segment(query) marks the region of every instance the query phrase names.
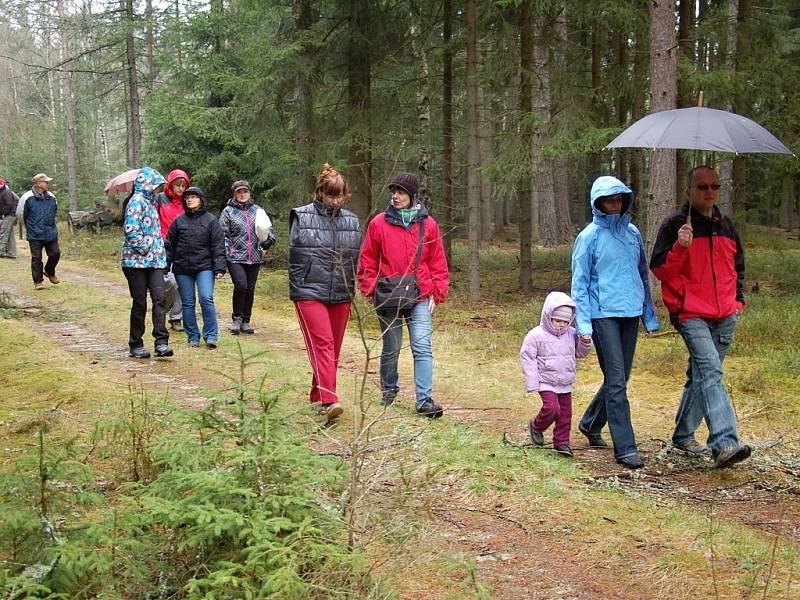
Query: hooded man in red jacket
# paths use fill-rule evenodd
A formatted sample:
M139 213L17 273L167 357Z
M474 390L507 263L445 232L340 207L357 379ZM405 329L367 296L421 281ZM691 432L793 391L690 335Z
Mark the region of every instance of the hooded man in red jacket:
M155 204L159 215L162 237L165 241L171 225L177 216L184 214L184 210L182 201L185 190L190 186L191 182L189 175L181 169L174 169L168 174L164 190L156 196ZM171 328L176 331L183 331L182 322L182 304L174 274L170 271L165 271L165 305L169 312L169 320Z
M705 418L709 431L708 442L717 468L730 466L749 457L752 449L746 444L740 444L735 411L722 381L722 363L732 339L740 312L744 307L744 250L733 222L716 207L720 186L719 179L712 167L700 166L689 171L686 191L688 202L662 223L655 242L650 263L651 270L662 283L662 295L672 323L682 336L689 352L687 376L676 418L676 427L672 436L673 446L691 454L702 455L708 450L695 439L695 431Z

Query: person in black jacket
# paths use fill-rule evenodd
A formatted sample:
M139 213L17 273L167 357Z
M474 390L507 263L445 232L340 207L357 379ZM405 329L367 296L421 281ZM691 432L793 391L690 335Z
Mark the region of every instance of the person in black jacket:
M292 209L290 213L289 269L290 299L294 302L313 372L310 401L316 403L317 411L331 423L342 414L336 389L336 370L353 297L356 268L362 236L357 215L341 207L349 196L347 182L339 172L326 163L317 181L314 200L309 204Z
M224 235L219 222L214 216L207 212L204 191L198 187L190 187L184 192L182 202L186 213L176 217L169 229L165 243L168 263L176 277L183 310L183 325L187 335L189 347L199 347L200 334L197 321L195 303L195 287L198 293L203 320L202 336L208 348L213 349L217 347L219 333L213 295L215 280L225 275L226 265Z
M12 191L6 179L0 178L0 257L14 259L16 258L16 243L14 235L14 226L16 222L16 213L19 201L19 197Z

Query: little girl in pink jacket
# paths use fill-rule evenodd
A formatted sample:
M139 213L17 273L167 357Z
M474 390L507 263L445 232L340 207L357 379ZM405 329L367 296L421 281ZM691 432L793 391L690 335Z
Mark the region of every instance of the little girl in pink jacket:
M538 392L543 402L541 410L529 424L529 432L533 445L544 446L543 432L554 422L553 447L557 453L567 456L572 456L570 437L572 406L571 393L576 374L577 359L587 355L592 345L591 338L578 335L575 328L571 326L575 316L575 303L566 293L555 291L546 297L542 310L540 325L528 332L520 349L520 358L527 392Z

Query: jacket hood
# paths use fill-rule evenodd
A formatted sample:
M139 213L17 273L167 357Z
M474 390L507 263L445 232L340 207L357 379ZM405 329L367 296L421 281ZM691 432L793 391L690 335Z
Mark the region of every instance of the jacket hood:
M184 171L180 169L173 169L167 176L164 192L168 198L172 201L180 200L180 197L172 189L172 183L176 180L182 178L186 180L187 186L191 186L191 180L188 174Z
M597 201L601 198L621 194L624 196L620 217L626 215L630 209L633 203L633 191L618 179L612 176L601 176L596 179L592 186L590 194L590 205L592 213L595 217L609 217L596 206Z
M201 204L197 210L193 211L196 215L206 211L206 200L205 195L203 190L199 187L192 186L187 188L184 192L182 196L181 201L183 208L186 213L191 213L187 205L186 198L189 195L194 195L198 196L201 200Z
M391 224L406 227L399 212L390 201L390 202L385 211L385 219ZM418 202L413 208L417 208L417 213L410 222L413 223L426 218L429 216L426 206Z
M576 305L570 296L565 293L559 291L555 291L548 294L544 302L541 315L540 324L545 330L554 335L560 335L564 333L566 329L559 331L554 328L551 322L553 312L557 307L566 306L570 308L572 312L572 319L569 321L571 326L574 322L576 310Z
M134 192L141 194L147 199L152 202L154 199L153 191L159 186L166 182L163 176L158 171L146 165L142 167L134 181Z

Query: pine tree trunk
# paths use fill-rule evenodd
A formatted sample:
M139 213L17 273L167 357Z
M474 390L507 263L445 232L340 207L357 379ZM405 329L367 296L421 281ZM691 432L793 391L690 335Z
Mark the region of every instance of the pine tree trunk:
M675 24L675 0L653 0L650 4L650 48L651 108L653 112L674 109L677 95L677 75L676 70L677 56ZM675 209L675 175L676 163L674 150L655 150L652 154L650 169L650 181L647 211L647 225L645 239L648 257L661 222Z
M313 50L309 45L304 43L298 58L299 63L295 81L295 101L297 126L296 139L296 149L298 160L295 200L298 204L307 202L313 192L314 187L313 162L313 91L310 78L313 62ZM313 22L313 17L311 9L311 0L293 0L293 13L296 31L299 37L304 39Z
M141 142L142 134L140 116L140 103L136 60L134 30L134 17L133 0L123 0L125 19L127 28L125 42L124 63L126 79L128 124L127 133L127 143L126 147L128 166L133 168L141 166Z
M453 5L451 0L443 0L443 75L442 98L442 202L444 206L444 226L443 241L448 261L452 265L453 209L452 165L453 159L453 129L452 125L453 77L452 24Z
M425 47L420 45L418 41L419 26L415 26L412 30L412 46L421 71L421 81L416 90L417 100L418 125L419 137L421 141L417 164L417 171L419 182L418 200L430 208L431 190L431 178L430 165L431 159L429 146L431 114L430 109L429 76L429 64L428 57Z
M477 0L466 0L465 7L467 35L466 44L466 64L467 130L467 215L468 237L468 292L470 300L474 301L480 299L480 272L479 265L480 243L480 187L477 171L480 159L478 102L477 17Z
M532 94L533 114L537 120L533 130L531 151L533 184L532 204L538 208L539 242L547 247L555 247L559 242L561 237L558 228L555 203L552 159L544 155L543 149L548 140L548 133L550 124L551 102L548 49L550 45L544 30L549 27L544 16L539 16L534 25L533 56L533 71L536 75L532 80Z
M726 34L725 69L732 72L736 70L737 31L736 30L739 0L728 0L726 14ZM725 157L720 160L719 177L722 187L719 195L717 204L722 212L729 215L733 214L733 159ZM731 100L727 100L721 108L729 111L733 109Z
M146 28L145 37L147 65L147 91L151 91L154 89L157 76L157 67L155 59L155 47L154 18L152 0L146 0L145 11Z
M372 209L371 194L372 166L370 124L371 67L370 46L368 42L371 4L370 0L350 0L350 19L347 64L348 77L347 88L347 99L350 130L352 138L348 147L349 179L351 190L350 208L365 222Z
M532 87L533 37L533 29L530 0L524 0L521 5L520 26L520 78L519 111L522 121L520 125L521 144L523 149L522 161L527 165L531 166L531 159L529 155L533 142L533 136L529 117L532 107ZM519 283L521 291L531 292L533 288L531 249L532 251L531 228L532 196L530 175L524 174L519 189L519 220L520 252Z
M478 87L479 100L479 146L480 164L485 165L492 160L491 94L486 94L482 85ZM479 175L480 189L481 221L481 240L488 240L492 237L493 214L493 204L492 183L491 178L486 174L482 173ZM480 56L484 56L486 52L482 52Z
M71 58L64 0L57 0L57 7L59 22L59 33L61 48L61 62L63 66L63 97L66 143L69 208L72 211L78 210L77 187L77 155L75 109L73 91L71 66L69 62Z
M751 36L752 0L739 0L738 6L736 46L736 70L745 75L749 65L751 50ZM744 223L746 215L745 201L746 197L746 161L743 155L737 155L733 162L732 179L732 203L733 213L738 222ZM733 109L738 114L749 114L749 101L746 86L742 86L741 90L734 98Z

